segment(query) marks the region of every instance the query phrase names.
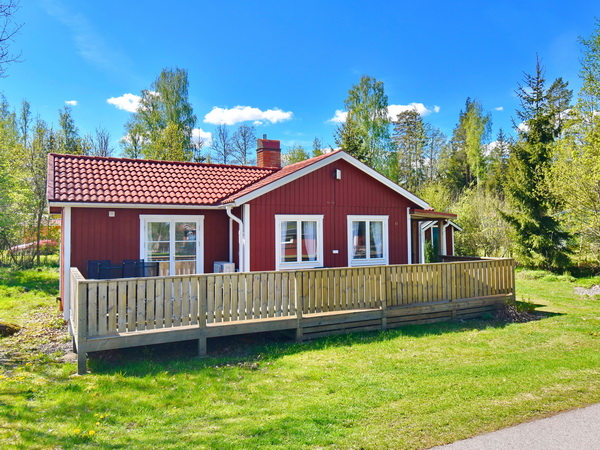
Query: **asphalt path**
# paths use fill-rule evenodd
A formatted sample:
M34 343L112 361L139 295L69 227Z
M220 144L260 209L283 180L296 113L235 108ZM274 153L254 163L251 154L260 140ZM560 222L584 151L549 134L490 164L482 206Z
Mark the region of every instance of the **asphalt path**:
M554 416L529 422L442 446L435 449L468 450L521 450L600 450L600 403L587 407L558 414Z

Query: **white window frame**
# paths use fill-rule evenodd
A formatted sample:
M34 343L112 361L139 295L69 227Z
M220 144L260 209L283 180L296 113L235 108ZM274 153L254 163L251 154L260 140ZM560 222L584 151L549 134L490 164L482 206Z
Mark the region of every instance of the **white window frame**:
M140 215L140 259L147 260L147 224L150 222L169 222L173 224L176 222L196 222L196 274L204 273L204 215ZM175 275L175 254L171 250L169 262L170 276ZM170 249L175 249L175 229L173 225L170 228Z
M385 215L347 215L347 233L348 255L348 267L359 266L386 265L389 263L389 241L388 224L389 216ZM353 245L352 222L367 222L366 233L367 242L365 244L367 249L370 249L370 227L369 222L376 221L382 222L383 246L383 258L371 258L368 250L366 259L353 259Z
M275 215L275 264L276 270L286 270L323 267L323 238L323 215ZM282 223L287 221L295 221L299 222L306 221L315 221L317 224L317 261L281 262L281 227ZM301 225L297 229L301 234ZM298 252L298 256L301 256L301 252Z

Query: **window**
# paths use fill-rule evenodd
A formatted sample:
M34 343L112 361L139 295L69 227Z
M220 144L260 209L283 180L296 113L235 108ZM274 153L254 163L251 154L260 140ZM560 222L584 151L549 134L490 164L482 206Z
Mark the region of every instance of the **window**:
M203 216L140 215L140 256L147 261L159 261L159 276L203 273L203 260L202 238L203 234Z
M388 216L348 216L348 254L349 266L370 265L379 265L388 264L389 259L388 254Z
M307 268L323 267L323 215L276 215L276 270L284 269Z

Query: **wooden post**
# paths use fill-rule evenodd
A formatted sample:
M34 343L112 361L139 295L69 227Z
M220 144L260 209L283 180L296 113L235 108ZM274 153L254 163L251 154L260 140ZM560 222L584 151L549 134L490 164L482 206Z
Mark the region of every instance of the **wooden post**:
M304 295L305 295L302 277L302 272L294 272L295 294L295 304L297 319L296 337L296 341L299 342L303 340L303 335L302 322L304 303ZM297 279L300 278L300 280Z
M77 282L77 362L77 373L80 375L84 375L87 371L86 366L87 348L86 350L87 328L87 286L79 280Z
M444 226L445 220L441 219L442 220L438 220L438 255L441 257L445 255L446 254L445 243L445 231Z
M458 283L457 276L457 270L456 272L457 264L455 263L449 263L450 273L450 295L449 302L454 303L456 297L457 281ZM451 315L453 321L456 317L456 304L452 304Z
M204 357L207 355L207 339L205 334L207 323L207 281L205 277L201 277L198 281L198 310L198 325L199 329L198 348L198 357Z
M379 291L380 297L381 315L382 313L381 322L381 330L387 330L387 307L388 297L387 293L388 291L387 287L389 283L389 273L390 267L384 267L382 268L378 268L379 276L379 284L380 288Z

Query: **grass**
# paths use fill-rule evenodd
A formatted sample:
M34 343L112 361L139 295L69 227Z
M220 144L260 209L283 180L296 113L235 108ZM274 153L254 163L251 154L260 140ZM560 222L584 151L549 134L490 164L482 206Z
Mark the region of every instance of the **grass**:
M8 267L0 267L0 321L20 323L33 309L55 307L58 294L58 267L54 263L42 268L16 271Z
M4 448L134 447L151 448L255 448L259 447L426 448L536 418L600 401L600 302L573 295L574 285L590 286L600 279L550 279L518 276L518 299L538 305L545 318L523 324L509 324L496 321L471 321L415 326L377 333L362 333L332 337L305 343L263 339L209 342L210 359L194 359L192 344L113 353L90 359L91 374L78 377L73 363L31 361L5 370L0 377L0 446ZM44 271L41 279L54 278L53 284L21 294L30 307L53 305L47 294L56 288L56 273ZM36 275L2 273L2 289L19 278ZM12 306L11 313L17 322L24 306Z

